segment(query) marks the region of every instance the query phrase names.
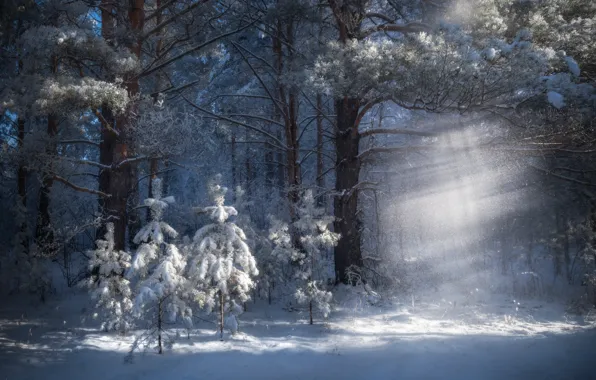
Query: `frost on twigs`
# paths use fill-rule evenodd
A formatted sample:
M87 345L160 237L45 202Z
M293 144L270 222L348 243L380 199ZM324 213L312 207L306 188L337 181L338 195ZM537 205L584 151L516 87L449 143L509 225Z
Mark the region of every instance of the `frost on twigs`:
M394 40L351 40L344 44L336 42L329 43L324 54L319 56L310 73L310 80L313 86L335 96L347 95L371 98L388 98L407 108L437 111L454 108L468 107L503 101L508 98L513 90L522 88L533 90L541 85L540 78L546 71L548 64L543 54L535 50L526 34L521 33L510 43L497 38L487 39L478 45L473 36L458 28L444 27L430 34L421 33Z
M49 78L45 80L39 92L39 96L35 104L39 113L48 113L67 114L89 108L96 109L106 105L110 107L114 112L119 113L123 112L128 104L129 98L126 89L117 84L110 83L90 78L82 78L58 77L56 78Z
M93 30L93 26L82 23L76 26L64 26L42 25L26 28L16 42L19 53L19 74L5 82L1 92L3 106L9 108L15 112L33 112L39 115L55 114L72 116L88 110L96 110L107 106L116 114L124 112L129 102L129 97L123 83L123 79L138 72L140 68L138 60L127 48L116 48Z
M49 60L49 57L54 57L67 63L75 57L78 62L87 63L94 63L113 76L122 76L138 72L140 68L138 60L128 49L111 47L103 38L95 33L91 28L73 27L58 27L44 25L27 30L19 39L19 44L24 52L25 63L29 62L33 66L35 60Z
M182 109L178 105L174 106L163 105L163 100L158 94L157 99L150 97L145 97L135 103L136 114L129 131L135 150L140 154L153 157L168 156L186 156L194 158L202 154L202 150L197 151L197 145L207 145L206 140L211 132L206 128L196 128L200 121L196 114Z

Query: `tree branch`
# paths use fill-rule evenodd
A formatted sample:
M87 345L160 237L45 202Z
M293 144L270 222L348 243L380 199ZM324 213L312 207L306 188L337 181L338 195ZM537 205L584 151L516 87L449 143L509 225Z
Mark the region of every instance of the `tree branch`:
M586 186L596 187L596 184L588 182L575 179L574 178L558 174L555 173L547 169L541 168L531 164L528 164L528 166L536 170L548 175L567 181Z
M364 131L360 131L359 133L361 137L371 136L377 134L394 134L407 135L420 136L431 137L438 136L438 133L427 131L423 131L411 129L399 128L376 128L372 129L368 129Z
M52 175L53 180L57 181L77 191L82 192L88 193L100 196L105 198L109 198L111 196L108 194L104 193L100 191L82 187L74 184L70 182L64 178L57 175Z
M100 144L89 140L78 140L74 139L76 140L64 140L57 142L60 144L85 144L94 146L99 147Z
M283 116L287 119L287 115L284 109L281 105L277 103L275 98L271 92L267 87L265 83L261 77L250 63L240 48L241 46L233 42L232 41L233 46L237 49L238 52L249 67L261 85L261 86L270 98L274 105Z
M414 151L425 150L434 150L440 148L437 146L433 146L429 145L427 146L409 146L387 147L374 147L366 150L362 152L358 155L358 159L362 160L366 160L370 155L382 153L402 153Z
M146 70L139 74L139 78L147 76L163 68L184 57L189 54L201 49L219 40L235 34L246 29L250 27L258 21L256 19L250 23L244 26L229 32L221 34L189 49L177 55L154 67Z
M283 142L273 135L256 127L250 125L243 122L238 121L225 116L215 114L215 113L197 105L189 100L183 95L181 95L184 100L191 106L196 109L213 117L217 119L224 120L234 124L242 126L250 130L252 130L263 135L267 137L277 144L273 144L269 142L264 142L265 144L273 146L284 151L288 149Z
M201 0L195 2L176 14L164 21L157 25L152 29L144 34L141 39L142 40L146 39L153 34L161 31L164 27L178 19L178 18L191 11L195 8L209 1L210 0ZM156 14L157 17L157 11Z
M146 17L145 18L145 22L146 22L156 17L162 13L166 8L172 5L179 0L171 0L163 4L152 13Z
M394 23L395 21L396 20L392 19L385 15L380 13L371 12L365 14L365 18L379 18L387 22L388 23Z
M417 33L431 30L430 26L426 24L418 22L412 22L405 24L384 24L375 26L365 30L360 33L360 39L365 38L375 33L380 32L390 32L411 33Z

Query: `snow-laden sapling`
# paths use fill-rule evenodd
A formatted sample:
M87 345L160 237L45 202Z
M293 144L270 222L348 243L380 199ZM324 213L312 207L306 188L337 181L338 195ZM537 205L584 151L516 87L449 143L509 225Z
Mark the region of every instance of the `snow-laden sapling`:
M286 291L294 292L296 288L294 272L295 272L295 267L294 263L298 262L304 258L304 253L294 246L292 237L290 233L290 227L287 223L270 215L270 225L268 238L270 242L270 246L268 250L261 251L259 257L259 266L264 273L262 276L264 284L268 286L268 298L271 298L270 294L273 287L283 286Z
M153 198L146 199L144 203L150 209L151 221L141 229L134 238L134 243L140 244L127 276L132 279L138 279L138 292L134 301L133 313L137 317L152 317L155 323L150 326L149 343L151 343L156 336L158 352L163 353L164 322L168 320L174 323L180 315L186 324L190 324L192 312L183 300L184 289L187 283L184 273L186 261L179 251L176 245L166 242L166 237L174 239L178 234L171 226L162 220L164 210L175 201L173 197L162 198L162 181L154 178L152 186Z
M238 213L235 219L235 223L243 230L246 236L246 242L254 256L258 264L259 273L253 293L254 303L258 294L258 289L263 287L268 295L269 303L271 303L271 289L273 288L275 281L274 275L275 267L271 265L271 244L265 233L258 228L250 216L250 208L254 203L247 200L246 193L240 186L237 186L234 194L235 198L234 207ZM246 311L246 302L244 308Z
M105 237L96 241L96 249L89 252L91 257L89 264L91 275L87 283L93 297L96 301L96 308L100 310L99 316L102 320L101 328L105 331L118 331L124 334L131 326L131 314L132 307L130 281L123 276L130 266L131 255L127 252L114 250L114 223L107 223Z
M297 301L302 304L307 304L309 308L309 322L313 325L313 307L327 317L330 312L331 293L323 288L326 278L326 268L329 264L324 257L325 251L336 245L339 239L339 234L333 232L328 229L329 224L333 221L333 217L327 216L324 209L317 207L311 189L303 193L297 209L298 218L292 225L295 232L299 237L300 246L296 247L290 235L289 227L285 225L274 225L276 230L272 230L271 238L275 246L273 254L280 258L284 256L295 264L296 268L295 276L298 281L298 287L295 294Z
M199 229L193 237L193 242L188 248L190 263L188 275L191 289L201 289L205 307L211 312L215 306L219 306L219 324L220 336L222 340L225 321L226 306L233 314L237 314L236 306L250 299L250 292L255 285L253 278L259 274L254 259L246 242L246 237L242 229L227 219L238 214L234 207L224 205L227 188L220 186L220 175L209 183L209 192L214 205L209 207L194 209L198 212L207 214L213 222Z

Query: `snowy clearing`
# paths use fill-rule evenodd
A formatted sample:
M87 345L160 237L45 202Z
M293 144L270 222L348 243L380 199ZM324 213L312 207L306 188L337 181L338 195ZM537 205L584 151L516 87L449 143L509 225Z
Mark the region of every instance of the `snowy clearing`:
M596 329L582 318L566 316L562 306L544 302L496 303L490 306L479 304L454 307L446 302L419 302L415 305L392 302L390 306L373 307L359 301L345 300L328 321L309 326L306 313L283 311L279 305L249 304L249 309L241 318L241 332L220 342L214 326L206 322L199 323L188 339L186 331L180 330L180 336L172 348L160 356L149 350L135 354L131 363L125 360L133 338L97 332L95 323L85 323L83 310L87 295L71 295L69 301L52 301L45 306L31 307L32 303L3 302L0 311L0 361L2 379L160 379L172 377L176 379L226 379L242 377L252 379L462 379L589 379L593 370L591 361L596 343Z

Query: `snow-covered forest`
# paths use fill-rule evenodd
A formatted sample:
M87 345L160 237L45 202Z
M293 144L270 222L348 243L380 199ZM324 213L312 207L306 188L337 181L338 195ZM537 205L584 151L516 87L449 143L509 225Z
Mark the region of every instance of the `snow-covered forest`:
M0 379L159 379L164 378L345 379L587 379L595 377L591 362L596 343L596 4L593 0L1 0L0 17Z

